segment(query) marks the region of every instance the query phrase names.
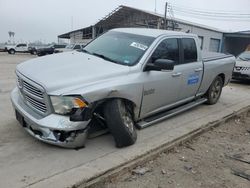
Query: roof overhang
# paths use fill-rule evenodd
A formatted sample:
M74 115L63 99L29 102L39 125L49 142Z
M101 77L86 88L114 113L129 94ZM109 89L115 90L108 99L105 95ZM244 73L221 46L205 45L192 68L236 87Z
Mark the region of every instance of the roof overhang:
M70 38L70 34L74 32L81 31L86 33L89 32L93 32L88 28L97 27L95 28L101 27L112 28L112 26L116 26L123 20L129 16L127 15L140 14L144 17L146 21L147 19L148 18L154 20L160 20L158 19L164 20L164 15L153 12L143 10L135 8L122 5L117 8L101 19L93 26L88 27L72 31L58 36L58 38ZM223 31L221 31L216 28L214 28L200 24L176 18L171 17L167 17L168 22L169 21L173 21L175 22L197 27L218 32L223 33Z
M250 30L246 31L243 31L231 33L224 33L224 37L231 37L246 38L250 38Z

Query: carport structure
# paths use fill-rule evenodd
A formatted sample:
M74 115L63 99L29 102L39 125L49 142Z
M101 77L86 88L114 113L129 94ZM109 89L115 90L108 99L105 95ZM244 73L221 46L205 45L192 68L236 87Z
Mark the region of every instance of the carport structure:
M96 24L88 27L72 31L69 32L58 36L58 38L61 38L70 39L70 42L73 43L78 40L81 39L93 39L100 35L106 31L107 31L114 28L129 27L157 28L161 28L163 23L163 19L161 15L159 15L143 11L133 8L125 6L122 5L117 8L104 17L99 20Z
M97 21L94 25L84 28L72 31L58 36L58 38L70 39L70 43L75 43L84 42L88 39L89 41L95 38L105 32L111 29L116 28L132 27L141 28L148 28L163 29L194 33L198 35L202 40L203 49L210 49L210 43L211 37L213 40L220 41L215 45L216 51L218 51L221 43L222 37L222 32L215 28L210 27L169 16L164 17L164 15L149 11L121 5L105 16Z
M240 54L241 52L245 51L248 45L250 45L250 30L246 31L244 31L232 33L224 33L223 38L223 43L224 43L222 47L222 51L228 53L232 54L236 56Z

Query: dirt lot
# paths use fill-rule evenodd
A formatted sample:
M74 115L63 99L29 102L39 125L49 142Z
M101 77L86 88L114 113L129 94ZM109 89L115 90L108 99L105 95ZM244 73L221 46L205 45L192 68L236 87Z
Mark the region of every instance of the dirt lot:
M168 153L161 153L159 157L142 166L140 166L135 169L129 174L117 180L109 180L111 181L104 186L107 188L130 188L134 187L141 188L174 188L178 187L187 188L193 188L197 187L208 188L250 188L250 163L238 161L241 160L250 162L250 114L245 118L238 118L231 120L225 124L220 126L181 146L176 148ZM245 172L248 176L249 180L243 178L232 174L233 171Z

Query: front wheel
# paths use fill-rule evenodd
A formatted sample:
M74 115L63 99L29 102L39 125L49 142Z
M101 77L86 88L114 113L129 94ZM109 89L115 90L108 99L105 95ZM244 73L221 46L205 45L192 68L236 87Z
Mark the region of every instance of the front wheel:
M33 50L32 53L33 55L37 55L37 51L35 50Z
M207 101L206 103L210 105L216 104L220 97L222 91L223 85L223 81L221 77L219 76L217 76L212 83L208 90L206 94Z
M10 54L14 55L15 54L15 50L14 49L10 49L9 51L9 55Z
M110 130L110 131L114 138L117 147L119 148L128 146L133 144L136 142L137 138L136 128L135 127L131 110L128 105L122 100L118 99L114 99L110 101L105 105L104 114L107 124L107 125Z

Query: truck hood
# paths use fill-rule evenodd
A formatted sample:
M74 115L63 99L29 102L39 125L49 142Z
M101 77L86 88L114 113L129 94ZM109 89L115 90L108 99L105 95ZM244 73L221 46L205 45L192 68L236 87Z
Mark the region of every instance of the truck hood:
M44 87L48 94L55 94L60 95L66 92L69 92L75 89L81 88L98 83L106 81L110 79L114 79L119 76L127 74L129 71L129 67L127 66L116 64L95 56L81 52L73 51L75 52L69 52L46 56L38 58L33 59L20 64L17 67L17 72L21 73L22 75Z

